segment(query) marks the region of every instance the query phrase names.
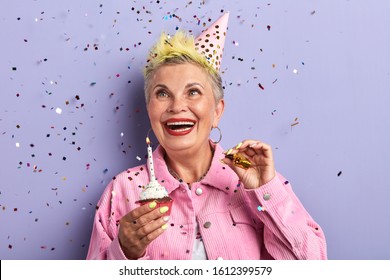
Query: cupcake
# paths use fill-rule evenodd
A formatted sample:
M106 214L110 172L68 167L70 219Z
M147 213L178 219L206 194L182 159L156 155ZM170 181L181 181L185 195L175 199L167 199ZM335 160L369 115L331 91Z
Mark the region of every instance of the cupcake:
M164 212L164 216L170 215L170 214L172 207L173 202L172 198L170 198L167 191L164 186L160 185L157 180L153 180L155 181L150 181L148 185L144 186L140 194L140 200L136 202L142 205L154 201L157 203L157 207L159 208L164 206L168 206L169 210L165 213Z

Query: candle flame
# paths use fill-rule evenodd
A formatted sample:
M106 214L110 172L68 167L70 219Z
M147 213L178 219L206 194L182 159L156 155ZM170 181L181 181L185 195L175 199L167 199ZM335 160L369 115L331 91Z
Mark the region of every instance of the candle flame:
M149 137L146 137L146 142L149 146L150 143L150 141Z

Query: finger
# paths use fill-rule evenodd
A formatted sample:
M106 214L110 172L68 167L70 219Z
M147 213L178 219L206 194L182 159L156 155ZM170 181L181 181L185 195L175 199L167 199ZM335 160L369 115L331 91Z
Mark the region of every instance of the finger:
M169 216L164 216L159 219L154 221L154 222L148 224L137 230L136 234L140 237L140 241L142 245L146 247L148 245L165 231L168 227Z
M222 160L221 158L221 163L223 163L225 164L235 172L238 176L240 178L242 177L246 170L242 168L235 165L231 159L227 158L223 158Z
M119 231L119 238L121 246L128 257L135 259L143 254L148 244L153 240L163 233L168 227L167 223L169 220L169 216L164 216L152 221L136 230L135 231L134 226L126 222L120 224Z
M164 207L157 208L148 213L143 215L137 219L133 221L132 222L133 227L134 229L138 229L162 217L169 209L169 207L167 206L162 206Z
M244 140L244 141L238 144L235 148L239 152L245 152L248 156L252 157L256 155L262 155L266 157L271 157L272 159L272 149L270 145L260 141L254 140Z
M242 142L238 143L235 147L231 148L225 152L224 153L225 155L234 154L238 152L247 150L249 146L256 145L258 141L252 140L243 140Z
M234 146L236 147L231 148L225 152L224 153L226 156L231 155L238 153L241 153L247 156L252 157L257 154L255 149L252 149L252 147L255 147L258 143L260 141L250 140L245 140Z
M140 206L134 209L124 216L121 218L128 222L132 222L132 221L137 219L143 215L152 211L157 205L156 201L151 201L151 202Z
M141 227L144 223L148 222L150 222L146 220L148 217L153 219L150 220L156 219L158 216L154 215L148 216L146 216L146 219L144 216L148 214L153 212L158 204L154 201L151 202L136 208L128 213L124 216L122 217L121 222L123 224L133 225L136 229L137 228ZM139 220L141 217L144 217L143 219Z
M262 142L258 142L250 146L250 149L254 151L257 155L261 155L265 157L266 158L272 159L272 148L271 146L267 144Z
M255 150L258 149L264 145L265 146L267 146L267 144L261 141L257 140L244 140L235 146L235 149L242 151L243 150L251 149Z

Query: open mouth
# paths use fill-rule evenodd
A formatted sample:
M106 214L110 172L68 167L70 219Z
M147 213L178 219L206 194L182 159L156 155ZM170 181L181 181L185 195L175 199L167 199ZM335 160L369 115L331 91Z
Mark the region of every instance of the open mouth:
M194 127L195 123L196 122L188 121L178 121L174 122L167 122L166 125L169 129L174 131L177 132L182 132L190 130Z

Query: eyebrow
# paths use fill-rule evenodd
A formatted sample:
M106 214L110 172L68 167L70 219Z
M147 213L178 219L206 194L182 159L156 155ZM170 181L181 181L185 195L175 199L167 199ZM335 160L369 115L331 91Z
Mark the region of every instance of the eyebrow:
M186 89L194 86L199 86L203 88L205 87L202 84L195 82L192 83L188 83L185 87ZM158 84L154 86L153 90L157 88L159 88L170 89L164 84Z
M202 84L195 82L187 84L185 88L189 88L193 86L199 86L203 88L204 88Z
M153 90L159 87L166 89L168 89L168 87L166 85L162 84L158 84L154 86Z

